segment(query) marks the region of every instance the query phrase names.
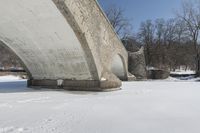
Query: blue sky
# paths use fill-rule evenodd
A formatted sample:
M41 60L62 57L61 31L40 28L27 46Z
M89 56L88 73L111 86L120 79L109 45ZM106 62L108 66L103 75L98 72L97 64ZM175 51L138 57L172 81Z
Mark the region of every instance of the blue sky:
M182 1L183 0L98 0L101 6L105 9L110 6L113 5L115 5L124 9L126 17L130 19L134 29L136 32L141 22L147 20L147 19L151 19L153 20L157 18L162 18L166 19L171 18L175 16L175 11L179 9L180 9Z

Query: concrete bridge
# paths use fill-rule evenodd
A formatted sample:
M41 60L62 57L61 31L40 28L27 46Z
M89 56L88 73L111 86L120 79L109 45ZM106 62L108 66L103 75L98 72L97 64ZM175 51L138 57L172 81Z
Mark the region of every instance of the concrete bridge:
M126 51L118 37L96 1L97 0L0 0L0 43L14 52L19 58L29 76L28 86L41 87L60 88L76 90L107 90L119 88L122 85L120 80L128 80L128 75L127 64L128 56Z

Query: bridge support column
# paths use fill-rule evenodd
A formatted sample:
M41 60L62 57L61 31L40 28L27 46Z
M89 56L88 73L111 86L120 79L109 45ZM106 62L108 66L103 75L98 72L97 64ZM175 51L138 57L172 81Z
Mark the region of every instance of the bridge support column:
M111 80L104 80L100 81L96 80L62 80L49 80L45 79L41 80L33 79L31 79L27 81L27 86L33 88L45 88L58 89L62 89L78 91L106 91L119 90L121 86L121 81Z

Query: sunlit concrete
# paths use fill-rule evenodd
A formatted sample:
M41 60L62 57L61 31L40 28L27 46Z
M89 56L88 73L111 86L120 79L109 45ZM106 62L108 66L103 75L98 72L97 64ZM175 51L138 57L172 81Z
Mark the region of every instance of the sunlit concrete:
M4 45L13 51L18 56L29 75L30 79L28 83L29 86L60 88L83 90L100 90L118 88L121 86L121 82L118 78L128 79L127 60L127 53L120 40L114 31L98 4L95 0L0 0L0 41L2 45ZM123 70L118 74L112 72L113 64L116 55L120 55L120 59L116 65L120 64L119 68Z

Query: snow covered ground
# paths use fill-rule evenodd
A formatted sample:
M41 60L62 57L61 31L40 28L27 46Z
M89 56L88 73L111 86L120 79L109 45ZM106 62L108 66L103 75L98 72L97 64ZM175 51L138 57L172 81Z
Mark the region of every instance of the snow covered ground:
M19 80L20 80L22 79L18 76L9 75L5 76L0 76L0 82L11 82Z
M11 76L0 78L0 133L199 133L200 131L200 82L176 82L156 81L152 82L148 81L140 82L124 82L123 85L122 90L110 92L76 92L60 90L34 90L26 87L26 81Z
M178 75L185 74L195 74L197 72L190 70L186 70L188 71L182 70L178 70L170 72L172 74L180 74Z

